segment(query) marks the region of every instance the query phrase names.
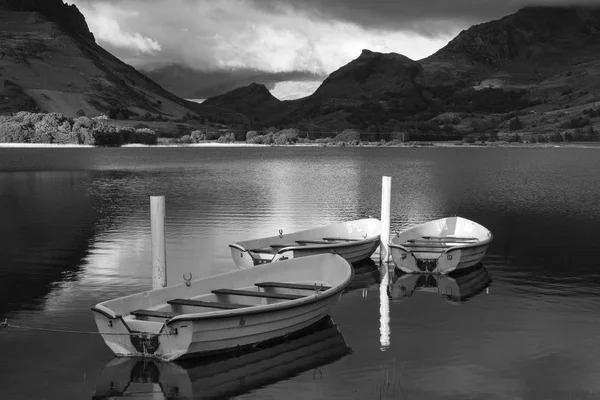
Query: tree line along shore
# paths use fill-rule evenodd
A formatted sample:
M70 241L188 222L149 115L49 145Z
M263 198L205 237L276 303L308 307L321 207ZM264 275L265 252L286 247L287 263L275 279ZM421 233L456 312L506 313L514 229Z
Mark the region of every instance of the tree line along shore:
M534 133L526 129L526 123L517 115L507 120L505 130L494 129L493 122L482 123L475 120L470 121L471 131L459 132L453 125L458 125L457 117L440 125L431 122L426 126L407 126L402 130L395 131L361 132L348 128L338 132L325 132L321 130L305 131L293 128L271 127L259 130L236 129L220 124L191 124L163 121L159 123L145 121L113 120L103 115L91 118L84 115L69 117L59 113L44 113L20 112L9 115L0 116L0 143L65 144L115 147L131 144L153 145L160 144L186 145L210 142L225 143L241 143L268 145L283 145L306 144L349 146L376 145L399 146L432 142L454 142L458 144L545 143L576 142L600 142L600 134L594 127L591 119L600 115L595 109L583 111L583 116L567 119L558 128Z

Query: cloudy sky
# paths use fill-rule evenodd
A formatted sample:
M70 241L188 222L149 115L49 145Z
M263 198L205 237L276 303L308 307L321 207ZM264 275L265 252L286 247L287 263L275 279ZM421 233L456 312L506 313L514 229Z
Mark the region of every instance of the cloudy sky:
M182 65L201 72L226 71L235 76L237 71L257 71L266 76L273 74L297 76L296 80L282 82L274 87L277 97L298 97L314 90L322 78L357 57L363 48L383 52L396 52L418 60L435 52L462 30L474 24L498 18L511 13L526 5L539 4L569 4L578 0L263 0L66 0L80 8L99 44L126 62L140 69L147 70L170 64ZM597 4L600 0L579 0L579 3Z

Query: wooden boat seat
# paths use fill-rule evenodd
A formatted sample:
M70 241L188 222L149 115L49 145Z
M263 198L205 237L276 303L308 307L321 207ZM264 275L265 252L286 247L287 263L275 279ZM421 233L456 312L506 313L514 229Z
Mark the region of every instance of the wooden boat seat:
M442 240L420 239L410 239L405 242L412 244L428 244L435 245L443 243L456 243L456 245L461 245L474 243L472 241L462 240Z
M252 249L248 250L251 252L258 253L265 253L274 254L275 252L275 250L274 249L269 247L270 248L260 248Z
M322 291L327 290L331 288L330 286L322 285L324 286L318 285L302 284L298 284L282 282L262 282L254 284L258 287L287 288L291 289L310 290L317 290Z
M178 313L163 311L147 310L143 309L139 309L131 312L130 313L131 315L143 317L147 317L164 318L168 319L176 316L181 314Z
M462 237L442 236L422 236L423 239L434 240L458 240L473 241L477 241L480 239L472 237L471 238L467 237Z
M342 238L323 238L323 240L330 241L359 241L360 239Z
M297 240L296 243L301 244L330 244L333 242L322 240L323 241L315 240Z
M192 306L212 308L223 309L235 309L242 308L251 307L250 305L231 303L212 302L189 299L183 299L180 298L176 299L170 300L166 303L173 305L179 305Z
M455 245L442 244L434 243L405 243L401 245L408 248L446 248L455 247Z
M240 296L259 297L269 298L276 299L281 299L292 300L304 297L306 296L288 294L274 293L269 293L247 290L225 289L217 289L212 291L212 293L217 294L236 295Z

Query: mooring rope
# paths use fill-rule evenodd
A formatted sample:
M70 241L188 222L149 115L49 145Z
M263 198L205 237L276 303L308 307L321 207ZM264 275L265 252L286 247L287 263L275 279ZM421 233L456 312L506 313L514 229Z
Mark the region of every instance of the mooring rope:
M81 334L94 335L104 335L127 336L138 336L153 335L170 336L170 333L151 333L139 332L117 333L102 333L95 331L82 331L62 329L56 329L24 326L11 324L5 318L5 321L0 323L0 328L13 328L17 329L37 331L59 333Z

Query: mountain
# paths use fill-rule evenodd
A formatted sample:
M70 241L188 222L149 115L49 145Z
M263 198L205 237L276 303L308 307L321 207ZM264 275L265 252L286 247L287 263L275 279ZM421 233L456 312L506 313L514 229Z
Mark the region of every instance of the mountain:
M283 102L274 97L266 87L262 84L253 83L247 86L235 89L222 95L216 96L205 100L202 104L203 107L213 107L227 109L231 109L258 120L267 120L271 117L273 112L281 111Z
M194 113L197 105L179 98L130 66L124 63L96 44L84 18L75 5L67 5L61 0L0 0L0 112L30 111L61 112L69 117L82 112L91 117L102 113L117 116L157 116L169 118L180 118ZM235 113L226 112L231 118L236 119ZM212 113L204 109L200 113Z
M492 115L531 110L548 111L588 105L600 99L597 94L600 84L600 8L566 7L526 7L513 14L498 20L476 25L462 32L444 47L430 57L417 61L396 53L385 54L364 50L359 57L329 75L315 93L305 98L276 104L264 92L257 98L247 86L217 97L219 107L233 109L266 124L319 126L340 129L347 127L373 130L392 129L408 121L435 121L445 113L463 113ZM205 104L214 104L213 99L208 99Z
M185 99L205 99L209 97L216 96L240 87L255 83L263 84L270 90L274 89L276 83L284 81L318 81L324 79L326 76L300 71L271 73L249 68L232 70L200 71L176 64L157 67L145 67L142 72L168 90Z

